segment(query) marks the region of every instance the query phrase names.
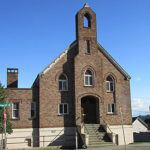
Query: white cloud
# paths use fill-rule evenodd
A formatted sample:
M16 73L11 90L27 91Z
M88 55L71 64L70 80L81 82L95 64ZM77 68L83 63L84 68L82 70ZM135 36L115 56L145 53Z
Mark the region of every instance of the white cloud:
M150 100L145 100L141 98L133 98L131 102L132 106L132 112L133 116L142 115L150 114L149 108L150 104Z
M137 81L141 81L141 78L139 77L135 77L134 80Z

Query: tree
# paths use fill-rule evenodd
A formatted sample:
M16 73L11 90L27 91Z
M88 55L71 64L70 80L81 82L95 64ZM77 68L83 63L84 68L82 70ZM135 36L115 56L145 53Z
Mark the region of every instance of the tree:
M6 123L6 131L9 135L10 134L13 132L12 127L12 125L10 121L10 117L6 106L6 114L7 118ZM5 99L6 101L6 94L4 86L2 86L1 82L0 84L0 104L6 103ZM0 133L4 132L3 131L4 123L4 114L3 116L4 112L4 108L2 107L0 107Z

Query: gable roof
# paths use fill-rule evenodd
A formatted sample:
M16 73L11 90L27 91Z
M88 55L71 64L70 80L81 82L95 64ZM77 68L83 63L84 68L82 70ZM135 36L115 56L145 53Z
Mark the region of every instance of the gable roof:
M98 48L103 54L115 67L125 78L129 80L130 78L131 80L131 78L125 70L119 65L107 51L98 43Z
M148 128L148 125L139 117L134 117L133 119L133 123L137 120L147 128Z
M40 72L39 76L40 75L44 74L48 71L56 64L67 54L69 50L73 48L73 47L77 45L77 41L75 41L71 43L59 56L53 61L41 72Z
M98 44L98 48L103 54L114 66L125 78L129 80L130 78L131 80L131 78L123 68L119 65L107 51L98 43L96 44ZM70 44L57 58L53 61L41 72L40 72L39 76L40 75L44 74L48 71L67 54L69 50L73 48L73 47L77 45L77 41L76 40Z

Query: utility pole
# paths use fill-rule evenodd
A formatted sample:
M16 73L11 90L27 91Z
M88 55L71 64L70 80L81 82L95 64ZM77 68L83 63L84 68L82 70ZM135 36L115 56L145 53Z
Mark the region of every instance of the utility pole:
M2 125L1 149L3 150L3 125ZM2 123L3 124L3 123Z
M125 145L124 149L127 150L126 147L126 142L124 129L123 123L123 119L121 107L120 108L120 114L122 127L123 134L124 142L124 147Z
M6 114L6 110L4 106L4 133L5 137L4 148L6 150L7 145L7 141L5 140L7 140L6 133L6 119L7 121Z
M4 109L4 125L3 130L5 137L4 144L3 143L3 132L2 135L2 147L4 145L4 149L6 150L7 144L7 140L6 127L6 119L7 121L6 108L4 107L8 107L12 105L8 103L5 104L0 104L0 107L3 107ZM2 148L3 150L3 147Z

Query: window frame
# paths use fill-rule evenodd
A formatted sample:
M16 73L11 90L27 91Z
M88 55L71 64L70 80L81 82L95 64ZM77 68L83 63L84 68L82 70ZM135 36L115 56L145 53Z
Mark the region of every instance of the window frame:
M94 75L93 71L90 70L91 69L86 69L88 70L85 70L84 75L84 86L89 87L95 86L94 85ZM89 70L91 72L91 75L87 75L86 72ZM88 83L89 84L86 84L86 76L88 80L87 79ZM90 84L90 78L92 78L91 82L92 80L92 84Z
M115 88L114 84L114 80L113 77L110 76L109 75L106 79L106 91L109 92L114 92L114 88ZM107 80L108 77L109 77L113 80L111 81ZM111 83L112 85L112 91L111 88ZM108 87L108 88L107 89L107 87Z
M90 54L91 53L90 44L90 40L86 40L86 54Z
M114 103L108 103L107 106L107 114L115 114L116 112L116 104ZM110 107L110 112L109 109L109 105ZM113 108L114 106L114 110L113 112Z
M31 102L30 104L30 118L32 119L36 118L36 102ZM33 110L34 111L34 116L31 116L32 113L31 112ZM33 109L32 108L31 105L34 104L34 109Z
M20 119L20 103L19 102L16 102L12 103L12 119ZM15 117L14 114L14 110L17 111L18 111L18 117ZM18 109L14 109L14 104L18 104Z
M66 75L65 74L61 74L59 77L59 81L58 79L59 85L58 84L59 87L59 91L68 91L68 79ZM60 79L61 75L64 75L66 79L67 80ZM66 83L66 90L64 87L64 83ZM60 82L61 84L61 90L60 87Z
M58 115L68 115L69 113L69 104L67 103L61 103L59 104L58 105ZM64 110L64 107L66 104L67 108L67 112L65 114ZM60 109L61 104L63 106L63 110L61 114Z

